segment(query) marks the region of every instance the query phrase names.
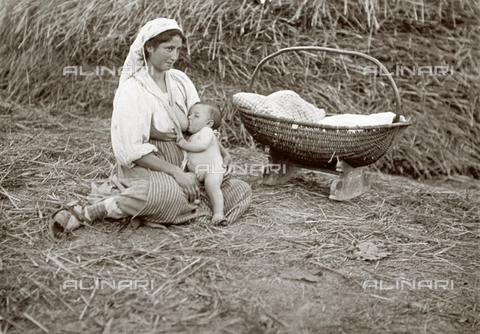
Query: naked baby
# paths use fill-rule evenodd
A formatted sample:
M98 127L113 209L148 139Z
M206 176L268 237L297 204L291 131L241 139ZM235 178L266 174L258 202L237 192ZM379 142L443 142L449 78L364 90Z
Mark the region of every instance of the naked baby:
M224 210L224 200L221 188L224 174L226 170L223 166L223 161L218 141L215 135L214 130L220 126L222 117L219 107L216 104L202 101L191 107L188 118L189 122L188 130L192 135L188 141L183 138L177 141L177 145L188 152L187 157L187 168L189 172L194 172L200 182L204 182L206 192L211 203L213 212L212 223L216 225L225 223Z

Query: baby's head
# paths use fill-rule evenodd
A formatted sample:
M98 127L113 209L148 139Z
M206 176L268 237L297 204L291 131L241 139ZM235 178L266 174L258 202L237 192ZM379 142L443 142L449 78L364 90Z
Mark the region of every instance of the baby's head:
M215 130L220 126L222 118L222 114L218 105L214 103L200 101L193 105L190 110L188 118L189 120L189 124L188 131L191 133L196 133L201 129L206 126L210 127Z

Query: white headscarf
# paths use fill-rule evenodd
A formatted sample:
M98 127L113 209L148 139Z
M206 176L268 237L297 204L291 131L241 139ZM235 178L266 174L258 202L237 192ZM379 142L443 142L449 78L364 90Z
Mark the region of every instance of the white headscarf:
M158 18L148 22L142 27L133 44L131 45L129 53L125 61L120 78L119 83L120 85L135 73L143 69L146 64L146 60L144 52L144 44L150 39L165 31L173 29L179 30L184 33L175 20L164 18Z

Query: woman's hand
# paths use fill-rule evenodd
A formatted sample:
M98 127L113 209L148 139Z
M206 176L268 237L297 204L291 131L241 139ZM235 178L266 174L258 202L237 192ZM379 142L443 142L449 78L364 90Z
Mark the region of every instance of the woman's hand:
M233 167L233 161L231 155L227 153L224 157L223 155L223 163L222 167L227 169L224 175L225 176L227 176L232 173Z
M194 173L188 173L180 172L174 174L174 178L176 181L184 191L187 196L189 202L193 203L195 201L199 199L200 195L200 191L198 185L198 181Z
M191 202L193 202L200 197L200 191L198 185L199 184L194 173L186 173L181 170L178 166L173 165L158 157L154 153L150 153L133 162L141 167L146 168L157 171L166 173L172 176L183 190L187 196L188 200Z

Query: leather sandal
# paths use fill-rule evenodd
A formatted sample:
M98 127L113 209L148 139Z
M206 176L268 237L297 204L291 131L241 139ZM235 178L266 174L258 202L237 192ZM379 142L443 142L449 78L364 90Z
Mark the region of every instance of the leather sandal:
M62 205L62 207L51 214L49 219L48 232L49 236L53 239L58 240L59 235L64 232L73 230L83 225L87 225L86 222L90 222L86 218L81 212L75 211L75 207L79 207L84 208L76 202L73 202L66 205ZM74 220L70 223L72 216L76 219L76 223Z

